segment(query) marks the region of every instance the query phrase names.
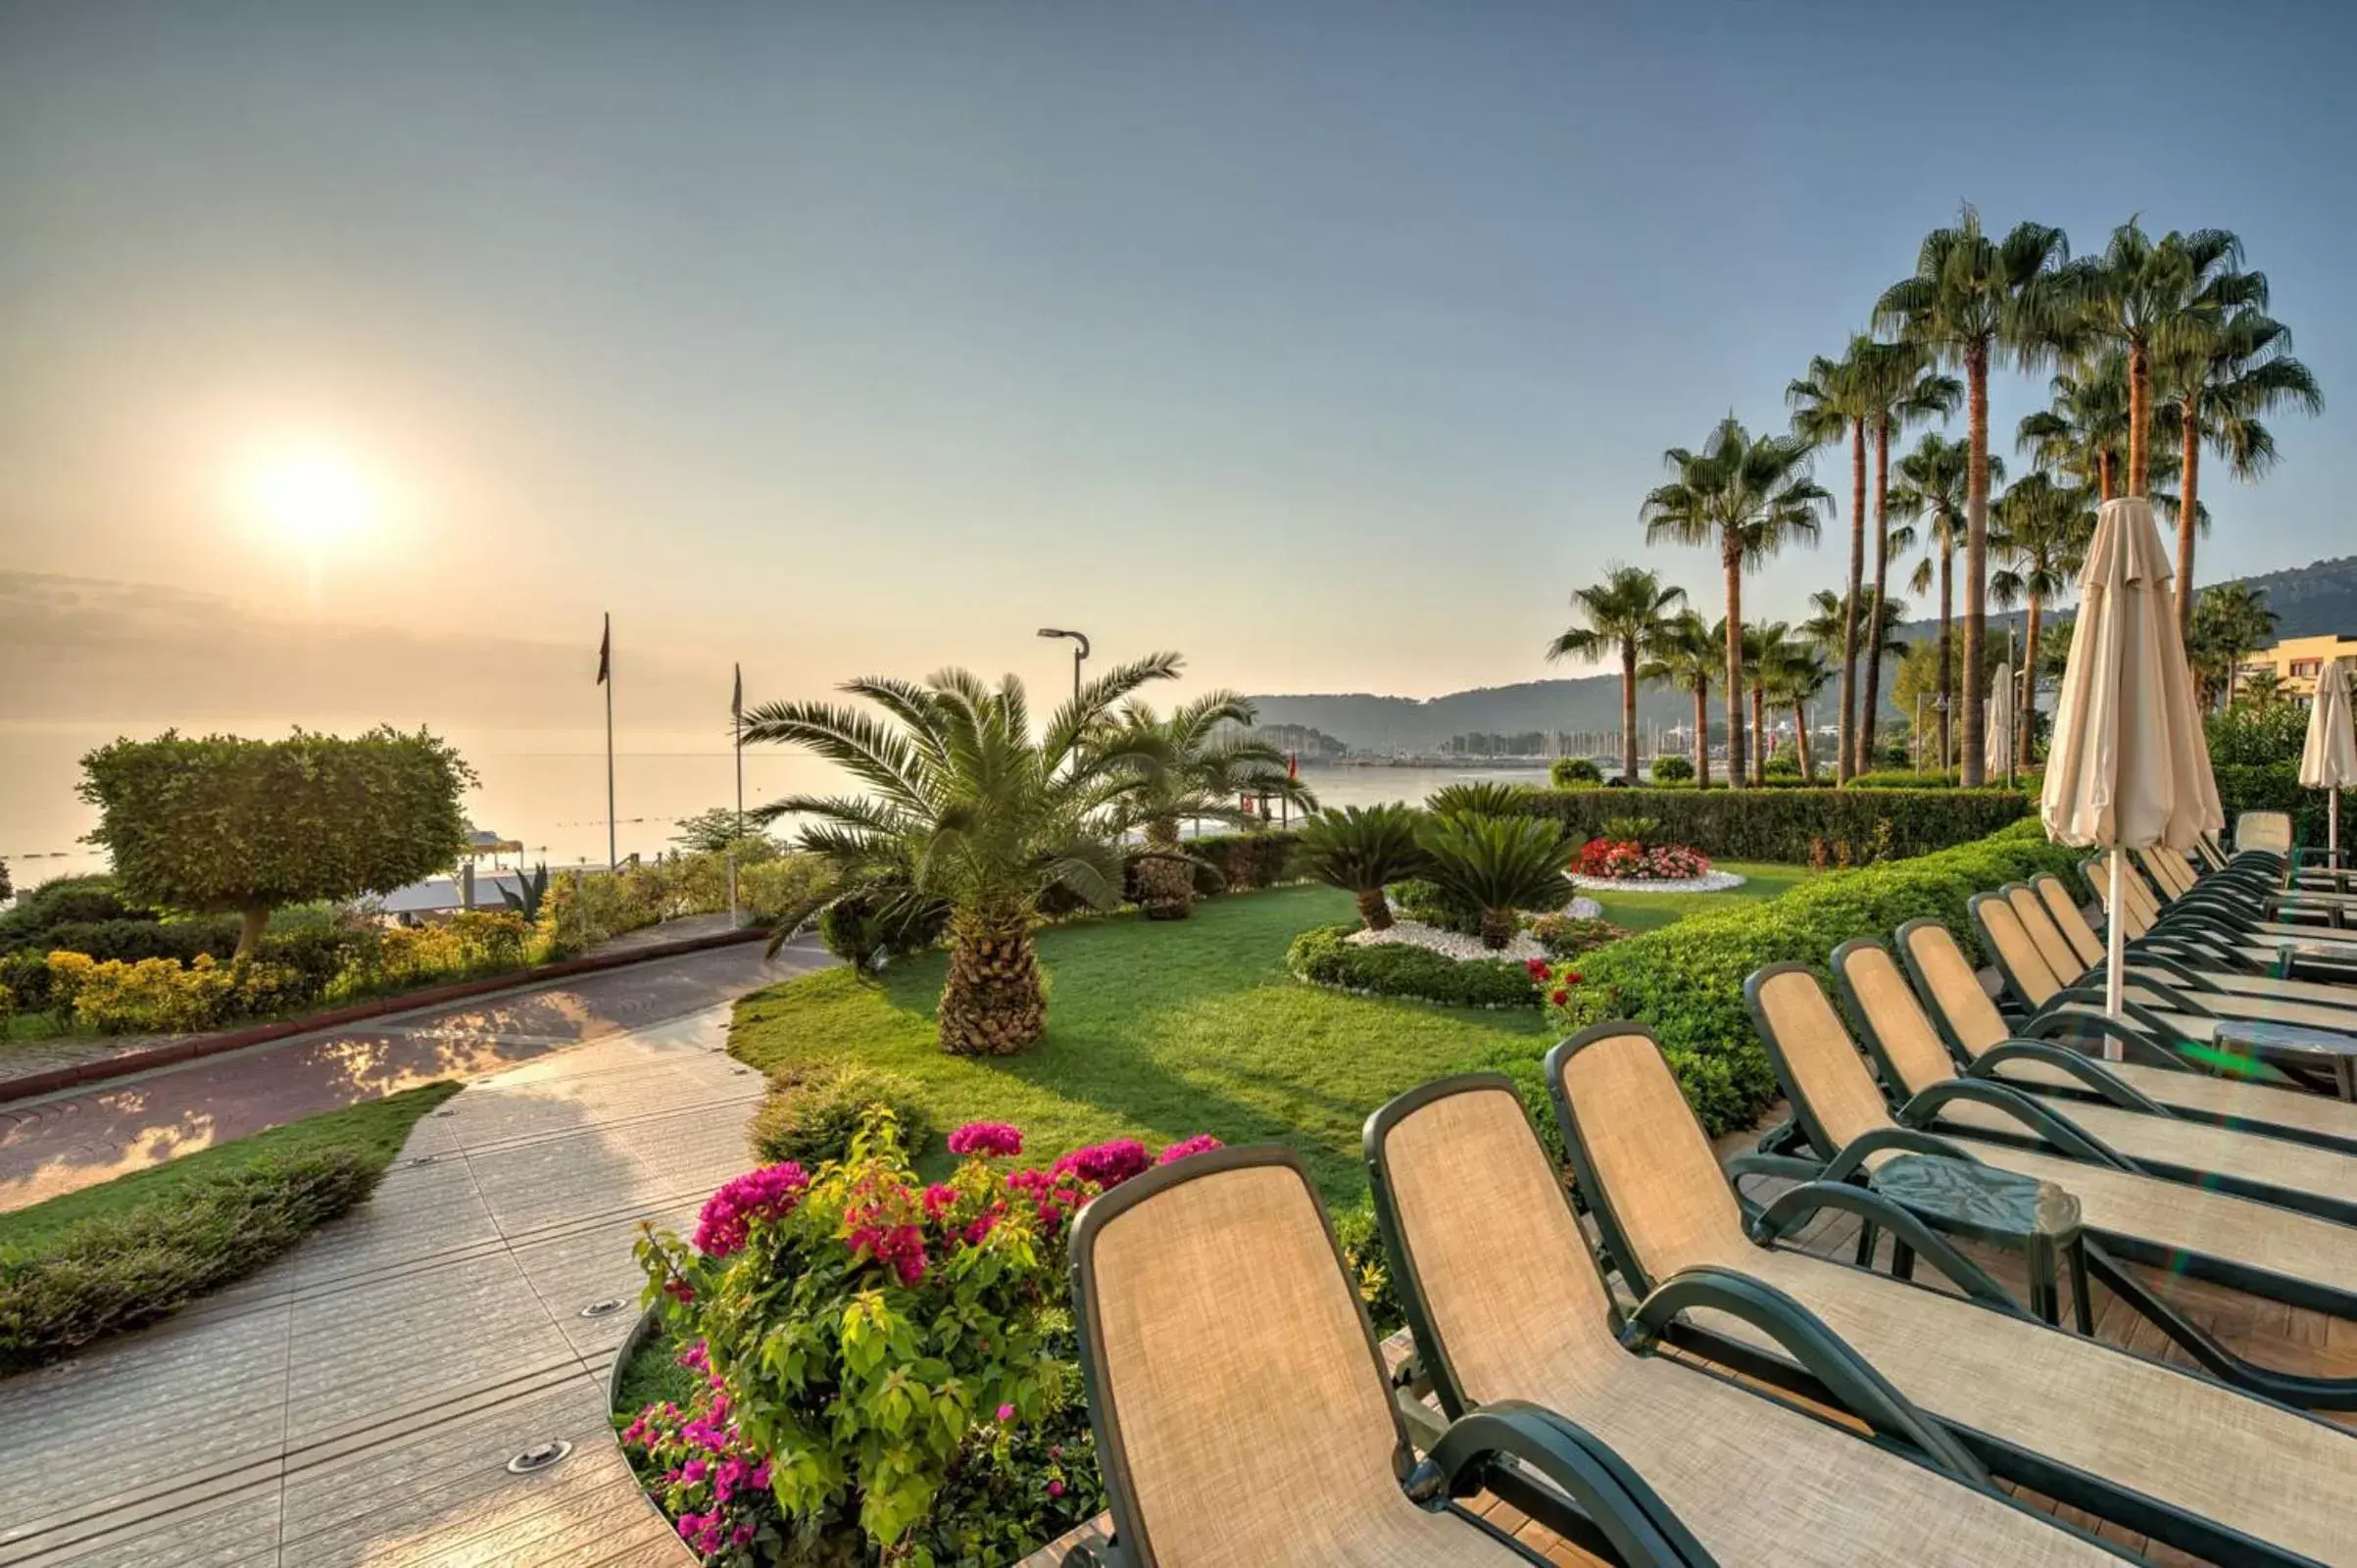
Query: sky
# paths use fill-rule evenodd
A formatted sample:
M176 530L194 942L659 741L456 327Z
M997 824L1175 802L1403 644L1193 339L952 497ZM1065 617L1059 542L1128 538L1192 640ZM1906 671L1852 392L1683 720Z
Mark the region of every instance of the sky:
M1180 648L1195 686L1425 695L1538 678L1569 590L1622 560L1655 565L1717 612L1715 561L1703 551L1646 552L1637 514L1670 445L1697 446L1722 415L1781 428L1785 383L1867 324L1872 301L1967 199L1998 229L2033 217L2092 251L2117 221L2237 231L2330 400L2324 416L2280 419L2281 468L2257 488L2211 479L2203 576L2280 568L2349 552L2357 101L2344 87L2357 23L2348 6L1665 4L828 4L0 0L0 720L319 715L357 691L404 723L479 710L593 725L595 638L609 611L646 722L704 723L741 660L753 698L815 695L844 677L963 664L1059 685L1070 666L1036 626L1081 626L1105 658ZM347 534L297 549L267 516L267 477L319 453L365 502ZM1746 608L1788 616L1841 567L1836 536L1762 572ZM2003 373L1991 416L2001 451L2044 377Z

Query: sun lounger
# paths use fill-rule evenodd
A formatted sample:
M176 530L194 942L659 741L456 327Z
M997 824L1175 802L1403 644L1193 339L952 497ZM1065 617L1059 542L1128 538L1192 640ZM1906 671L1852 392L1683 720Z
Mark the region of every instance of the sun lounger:
M2357 1437L2298 1412L2231 1390L2207 1378L2036 1323L1989 1283L1936 1236L1917 1254L1963 1288L1983 1291L1979 1301L1766 1243L1831 1208L1867 1213L1875 1200L1852 1185L1813 1183L1783 1193L1763 1210L1732 1190L1650 1034L1636 1024L1599 1024L1557 1047L1547 1064L1577 1180L1613 1265L1641 1300L1692 1269L1722 1268L1780 1290L1824 1322L1916 1405L1946 1424L2003 1477L2217 1562L2357 1562L2357 1510L2348 1506ZM1672 1326L1673 1341L1767 1379L1807 1387L1789 1357L1740 1321L1696 1310ZM1487 1232L1488 1209L1467 1200L1459 1224L1494 1241L1498 1278L1523 1257L1521 1231ZM1737 1163L1781 1174L1792 1162L1752 1155Z
M2182 991L2224 1015L2255 1015L2245 1009L2264 1009L2279 1004L2332 1009L2357 1028L2357 988L2328 982L2287 979L2236 969L2218 969L2198 960L2151 952L2133 942L2128 947L2129 970ZM2048 900L2030 884L2014 883L2000 889L2056 979L2068 986L2100 985L2107 954L2075 906L2068 915L2085 938L2098 942L2094 959L2085 959L2079 941L2056 915Z
M1446 1499L1489 1488L1572 1540L1596 1540L1628 1563L1674 1568L1710 1562L1672 1515L1602 1445L1555 1413L1503 1402L1441 1433L1420 1464L1390 1396L1381 1358L1305 1170L1290 1152L1263 1148L1219 1151L1153 1170L1094 1200L1076 1220L1071 1243L1073 1290L1092 1422L1116 1532L1109 1547L1085 1546L1064 1561L1130 1568L1523 1568L1548 1560Z

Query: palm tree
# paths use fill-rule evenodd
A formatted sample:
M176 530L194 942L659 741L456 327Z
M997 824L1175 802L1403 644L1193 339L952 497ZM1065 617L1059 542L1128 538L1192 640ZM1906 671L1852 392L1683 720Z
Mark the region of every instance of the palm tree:
M1940 602L1939 724L1940 768L1944 770L1952 754L1951 726L1954 709L1953 574L1954 552L1965 536L1970 454L1966 444L1947 440L1936 432L1927 432L1897 466L1901 483L1891 498L1894 514L1923 521L1926 554L1910 579L1910 590L1919 595L1931 591L1936 577ZM2003 461L1991 454L1988 461L1991 482L2003 481ZM1915 536L1908 530L1910 547Z
M2025 648L2035 650L2039 646L2042 611L2048 603L2068 592L2077 581L2092 540L2096 520L2095 502L2085 487L2059 485L2045 472L2034 472L2015 482L1997 503L1992 519L1990 550L2005 565L1991 577L1991 598L2001 610L2026 603ZM2026 719L2016 726L2016 765L2026 771L2033 761L2032 724ZM2030 699L2025 710L2035 710L2037 684L2034 675L2026 684Z
M1744 749L1740 706L1743 689L1741 577L1795 539L1814 543L1820 528L1818 514L1831 498L1807 477L1811 449L1805 438L1767 436L1754 440L1732 415L1718 424L1699 453L1674 447L1663 455L1679 478L1650 492L1641 509L1649 544L1672 543L1718 549L1727 598L1723 636L1731 782L1740 786L1743 776Z
M1861 365L1863 386L1869 397L1875 439L1875 492L1873 595L1867 612L1869 623L1879 623L1888 586L1891 541L1889 524L1890 446L1892 427L1903 428L1922 419L1951 415L1962 400L1963 388L1956 379L1936 369L1931 352L1917 343L1874 343ZM1872 716L1880 710L1882 660L1865 661L1862 712ZM1864 735L1852 771L1865 771L1873 766L1871 757L1875 720L1870 716L1861 727Z
M1185 918L1191 911L1198 859L1183 850L1180 835L1183 820L1207 818L1248 830L1262 825L1262 815L1238 804L1248 797L1279 797L1309 810L1316 799L1291 772L1283 751L1247 733L1257 715L1252 704L1234 691L1212 691L1177 708L1165 718L1145 703L1131 700L1092 743L1110 746L1125 756L1136 786L1122 800L1109 824L1120 832L1141 831L1144 848L1133 859L1139 906L1150 918Z
M2241 241L2223 228L2170 233L2153 242L2134 218L2114 230L2102 254L2073 267L2085 328L2124 349L2127 362L2128 466L2127 495L2149 496L2153 366L2155 354L2176 355L2211 332L2227 312L2247 305L2263 305L2266 294L2264 275L2240 272Z
M1851 481L1851 517L1847 603L1857 605L1864 584L1867 490L1866 433L1875 414L1869 365L1877 345L1870 336L1853 334L1841 361L1813 357L1806 375L1788 384L1786 398L1795 434L1815 447L1836 444L1847 433L1850 446ZM1841 676L1837 779L1845 780L1851 775L1857 696L1856 624L1846 625L1839 652Z
M1908 646L1899 633L1909 610L1905 601L1887 597L1879 607L1859 606L1854 616L1843 596L1822 589L1811 596L1812 616L1800 626L1801 638L1810 647L1825 649L1825 629L1854 620L1859 629L1858 654L1862 662L1870 660L1876 663L1903 658ZM1880 728L1880 712L1862 712L1859 719L1864 741L1860 754L1871 767Z
M1655 572L1635 566L1613 565L1603 582L1573 590L1570 603L1586 621L1560 632L1547 648L1546 657L1551 662L1567 657L1599 660L1616 651L1620 662L1622 684L1622 778L1633 783L1638 777L1637 689L1640 663L1671 622L1670 612L1685 603L1684 589L1664 586Z
M1707 625L1697 613L1689 609L1668 623L1652 644L1650 656L1637 670L1640 680L1666 683L1691 694L1694 705L1694 738L1692 755L1698 789L1709 789L1708 723L1708 696L1723 664L1723 629Z
M2002 355L2023 368L2042 364L2067 337L2077 318L2066 238L2059 228L2023 221L1998 241L1985 236L1976 211L1967 204L1956 226L1933 231L1923 242L1915 274L1886 289L1876 308L1876 323L1934 351L1945 364L1963 368L1967 391L1969 459L1966 514L1963 728L1963 782L1978 785L1986 773L1982 730L1982 652L1986 637L1989 506L1988 375L1992 356Z
M1151 682L1176 676L1180 656L1166 652L1107 670L1056 710L1035 741L1022 683L1010 676L994 689L961 668L943 670L920 683L869 676L841 688L881 708L889 722L849 707L819 702L767 704L747 712L743 737L751 743L798 745L845 769L867 791L860 796L789 796L755 813L761 822L800 812L818 819L800 830L799 845L833 861L843 880L835 901L865 897L890 910L916 905L946 906L950 963L937 1013L942 1049L956 1054L1009 1054L1040 1036L1047 1012L1032 930L1040 899L1059 887L1097 908L1110 908L1121 897L1121 862L1104 820L1139 788L1141 759L1109 741L1115 707Z
M2226 703L2233 701L2239 663L2272 636L2279 617L2267 605L2265 592L2240 582L2230 582L2198 591L2188 660L2208 690L2222 690Z
M1824 653L1810 641L1788 638L1773 646L1765 685L1767 700L1789 705L1795 728L1797 759L1804 782L1815 782L1807 719L1807 708L1834 678L1834 671Z
M2024 416L2017 427L2017 450L2038 466L2070 475L2084 487L2094 488L2099 502L2111 500L2118 492L2129 443L2127 356L2116 347L2105 348L2050 378L2050 408Z
M2177 590L2183 633L2190 634L2195 536L2203 515L2199 496L2199 459L2205 443L2226 462L2235 478L2253 481L2273 466L2277 455L2274 438L2258 416L2285 407L2298 407L2313 416L2323 411L2322 392L2310 370L2292 356L2289 330L2264 314L2267 281L2254 272L2235 290L2248 302L2210 322L2186 321L2155 363L2156 385L2176 412L2180 446Z
M1743 658L1748 689L1751 783L1765 785L1768 745L1765 723L1767 689L1773 665L1782 660L1790 646L1790 627L1782 621L1747 625L1743 632Z

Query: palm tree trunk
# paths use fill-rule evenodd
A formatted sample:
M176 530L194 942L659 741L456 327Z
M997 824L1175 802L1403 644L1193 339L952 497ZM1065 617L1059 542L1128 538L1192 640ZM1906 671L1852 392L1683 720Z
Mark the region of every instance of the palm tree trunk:
M2199 411L2198 392L2186 396L2182 418L2182 464L2176 591L2181 639L2190 641L2193 595L2193 574L2199 496Z
M1968 394L1968 482L1966 514L1965 609L1962 656L1961 782L1969 787L1983 784L1986 772L1983 704L1988 577L1988 517L1989 475L1988 436L1988 345L1975 341L1966 352Z
M1729 741L1729 775L1731 788L1742 788L1745 781L1745 741L1742 709L1744 688L1742 632L1741 585L1743 563L1740 544L1731 542L1723 546L1722 557L1726 605L1725 629L1725 704Z
M1184 858L1180 845L1178 821L1174 818L1150 821L1145 828L1145 853L1134 860L1133 878L1140 909L1151 919L1187 918L1191 912L1194 885L1194 865Z
M2106 450L2097 453L2097 477L2100 502L2107 502L2114 498L2115 482L2112 455Z
M1764 787L1766 775L1767 748L1765 725L1764 686L1755 681L1751 686L1749 698L1751 730L1752 777L1754 784Z
M1517 927L1516 912L1510 908L1483 908L1479 921L1479 936L1484 948L1500 951L1511 942Z
M1638 647L1633 639L1624 639L1622 643L1622 779L1633 787L1638 781L1637 689Z
M1008 1054L1037 1039L1044 1029L1046 1004L1032 933L1027 916L997 917L961 910L950 920L950 967L938 1009L939 1042L947 1054L962 1055Z
M1887 516L1890 425L1886 418L1877 421L1874 510L1874 583L1866 622L1864 693L1857 772L1870 771L1875 765L1874 745L1879 723L1881 658L1881 634L1888 570L1888 537Z
M1845 781L1856 771L1855 749L1860 601L1864 574L1866 477L1865 420L1852 420L1852 524L1841 675L1840 755L1837 766L1837 780Z
M1710 778L1707 737L1708 719L1708 686L1706 682L1695 685L1694 690L1694 759L1698 789L1705 792L1710 786Z
M2037 693L2036 672L2042 605L2039 595L2032 593L2027 596L2025 627L2026 650L2023 662L2023 688L2028 700L2022 703L2016 716L2015 748L2017 768L2025 774L2033 762L2033 729L2032 718Z
M2149 393L2149 368L2146 348L2142 343L2132 342L2129 353L2130 439L2128 494L2144 498L2149 495L2148 411Z
M1951 532L1940 550L1939 570L1940 592L1940 699L1939 721L1940 770L1944 772L1952 758L1951 729L1954 702L1954 654L1952 642L1953 599L1953 549Z
M1797 697L1792 702L1795 727L1797 759L1804 784L1814 784L1814 775L1803 703Z
M1357 909L1367 928L1371 930L1389 929L1395 922L1384 889L1379 886L1360 890L1354 894Z

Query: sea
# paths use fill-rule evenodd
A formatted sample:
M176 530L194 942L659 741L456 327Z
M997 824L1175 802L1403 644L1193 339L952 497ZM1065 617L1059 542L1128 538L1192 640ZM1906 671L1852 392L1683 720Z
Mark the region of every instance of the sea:
M606 863L608 853L607 771L602 729L440 729L478 775L466 806L474 826L523 844L527 858L557 866ZM77 797L80 757L123 734L145 739L165 726L0 721L0 856L20 891L51 877L105 869L105 855L82 840L96 823L96 810ZM725 733L640 732L617 736L614 769L614 843L618 856L653 856L669 849L680 818L736 802L735 760ZM1397 801L1418 802L1447 784L1482 779L1526 783L1545 781L1545 766L1306 765L1301 775L1322 804L1362 806ZM750 808L791 794L855 793L854 781L827 763L798 751L755 745L743 751L744 803ZM182 733L284 734L285 722L228 719L181 725ZM345 734L368 726L355 722L314 726Z

